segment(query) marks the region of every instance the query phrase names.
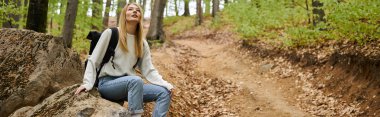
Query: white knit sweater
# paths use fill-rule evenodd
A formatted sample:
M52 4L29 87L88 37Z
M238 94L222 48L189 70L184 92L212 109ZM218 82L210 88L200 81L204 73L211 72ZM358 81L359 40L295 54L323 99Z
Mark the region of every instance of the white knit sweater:
M116 48L114 58L111 57L110 61L113 59L115 70L113 67L111 62L107 62L100 71L99 78L103 76L122 76L124 75L135 76L136 72L133 68L137 61L137 57L135 54L134 42L135 42L134 35L127 34L128 53L123 52L121 48L119 42ZM111 37L112 31L111 29L106 29L102 34L92 54L88 59L88 61L85 72L82 86L86 87L86 92L92 89L95 82L96 76L96 70L100 65L103 58L105 54ZM173 88L171 84L166 81L162 79L162 77L154 67L151 60L151 55L149 46L146 40L144 40L143 55L139 62L138 67L142 74L150 83L166 87L169 90Z

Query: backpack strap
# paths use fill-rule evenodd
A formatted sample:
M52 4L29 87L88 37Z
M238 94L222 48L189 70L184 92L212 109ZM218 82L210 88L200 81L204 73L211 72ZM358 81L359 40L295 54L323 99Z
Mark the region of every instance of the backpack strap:
M107 63L110 59L112 56L113 58L115 54L115 50L118 42L119 33L118 35L118 29L116 27L112 27L114 28L111 28L112 32L110 41L105 54L99 68L96 72L96 81L95 79L94 87L97 87L98 85L99 80L99 76L100 72L106 62ZM114 65L113 60L111 60L112 65L115 69Z
M110 38L109 44L107 48L106 52L103 59L101 63L101 65L104 65L106 63L110 60L110 58L114 56L116 47L118 43L118 36L119 38L118 29L116 27L112 27L114 28L111 28L112 32L111 39ZM113 65L113 61L111 61L112 63Z

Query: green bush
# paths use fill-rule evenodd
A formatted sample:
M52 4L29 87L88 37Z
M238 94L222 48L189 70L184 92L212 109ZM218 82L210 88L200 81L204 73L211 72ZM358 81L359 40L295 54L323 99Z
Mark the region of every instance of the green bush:
M309 9L307 12L305 1L301 0L286 1L280 0L257 0L253 1L239 0L238 1L230 4L224 8L223 13L226 16L223 16L224 21L231 22L235 27L235 31L239 33L244 39L259 39L263 41L271 42L275 40L280 41L286 46L300 46L314 44L330 39L343 40L347 39L362 44L369 41L380 39L380 0L348 0L340 2L328 0L320 0L324 5L322 8L325 12L326 23L320 23L316 26L308 22L309 16L312 21L312 10L311 1L309 1Z

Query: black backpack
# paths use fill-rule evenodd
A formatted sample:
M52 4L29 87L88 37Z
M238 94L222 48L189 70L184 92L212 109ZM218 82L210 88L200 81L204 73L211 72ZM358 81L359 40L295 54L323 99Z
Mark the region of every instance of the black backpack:
M118 43L118 38L119 36L118 29L115 27L109 29L113 30L112 31L111 40L110 38L109 44L108 46L105 54L99 68L97 69L96 70L96 81L95 79L94 87L98 87L99 77L98 79L101 70L105 63L109 62L111 57L113 57L114 56L116 47ZM91 40L90 48L89 53L89 55L91 55L102 33L95 31L90 31L86 38L90 40ZM136 63L133 67L134 68L136 68L138 61L139 63L140 58L139 57ZM88 60L86 60L85 63L85 70L87 65ZM115 69L114 65L111 66ZM113 63L113 61L111 59L112 65Z

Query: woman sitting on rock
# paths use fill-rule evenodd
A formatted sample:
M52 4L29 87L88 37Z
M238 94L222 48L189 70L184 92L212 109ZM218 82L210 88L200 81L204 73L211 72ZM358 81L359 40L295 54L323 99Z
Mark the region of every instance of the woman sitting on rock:
M138 4L132 3L125 6L120 14L119 25L118 29L119 33L118 43L115 50L115 54L111 60L104 65L101 70L99 76L99 81L98 90L102 97L115 102L128 101L128 107L131 115L138 117L142 115L143 111L143 102L156 101L153 114L154 117L161 117L166 116L170 105L171 95L173 87L170 83L162 79L162 77L154 67L151 60L150 48L146 40L142 38L143 32L143 26L142 21L143 17L141 8ZM76 91L75 94L78 94L83 91L88 91L93 88L96 78L96 68L99 68L101 62L106 52L112 33L111 29L107 29L102 34L91 56L89 57L84 76L83 83ZM137 63L139 71L140 70L142 75L152 84L144 84L142 78L136 75L136 72L133 66ZM141 57L141 61L137 59Z

